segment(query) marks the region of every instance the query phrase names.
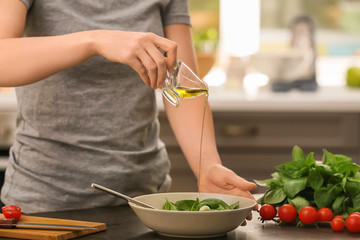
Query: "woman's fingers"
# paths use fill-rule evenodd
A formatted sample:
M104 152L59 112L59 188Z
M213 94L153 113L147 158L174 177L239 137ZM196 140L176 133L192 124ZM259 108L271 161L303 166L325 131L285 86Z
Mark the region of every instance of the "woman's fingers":
M175 65L176 61L176 54L177 44L167 39L163 38L151 33L147 33L145 38L140 38L141 42L138 44L142 47L137 50L137 55L146 70L148 83L144 80L144 76L139 74L146 84L151 87L155 89L160 87L166 78L167 69L171 68ZM167 57L164 56L160 51L160 49L166 53Z
M166 63L166 59L161 53L154 45L148 44L149 45L145 47L147 55L143 57L146 62L144 62L145 67L148 71L152 88L159 88L159 87L166 78L167 67Z
M233 185L237 188L246 191L252 191L256 189L257 187L258 186L254 183L249 182L243 178L239 176L234 173L232 174L231 174L229 178L232 185Z
M176 58L177 44L174 42L165 38L152 33L131 32L117 31L99 30L94 32L94 48L96 53L112 61L122 63L130 66L137 72L147 86L154 88L160 87L166 78L167 70L171 70L175 66ZM163 55L164 52L166 56Z
M144 50L142 50L143 53L138 56L139 58L139 59L143 65L143 66L146 70L149 80L149 84L146 84L154 89L156 86L157 77L158 73L157 65L152 57Z
M154 34L149 34L151 39L152 39L156 47L160 49L165 53L166 57L166 65L168 70L172 70L174 67L176 63L177 57L177 45L175 42L165 38L158 36Z
M130 62L129 61L129 66L131 66L139 75L142 79L144 83L148 86L151 86L150 78L148 74L147 70L144 66L143 64L139 59L135 58Z

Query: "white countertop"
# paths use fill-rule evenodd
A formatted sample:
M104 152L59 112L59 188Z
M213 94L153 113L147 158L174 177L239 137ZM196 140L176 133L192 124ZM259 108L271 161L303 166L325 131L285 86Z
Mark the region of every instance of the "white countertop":
M294 90L289 92L280 93L267 90L261 91L256 95L250 96L243 91L230 91L220 87L214 87L209 89L209 102L213 111L233 111L256 112L360 112L360 89L353 89L345 87L340 87L320 87L316 92L302 92ZM157 95L160 108L162 109L160 94Z
M281 93L270 91L261 91L255 96L248 96L245 92L235 91L224 91L220 89L210 89L209 94L209 101L213 110L222 111L232 110L235 111L249 111L254 112L258 111L273 112L294 112L292 111L299 112L305 111L310 112L360 112L360 89L353 89L345 87L335 87L320 87L316 92L301 92L296 90Z
M213 111L225 111L278 112L360 112L360 89L353 89L345 87L340 87L321 87L315 92L306 92L292 91L284 93L277 93L265 90L260 92L255 96L250 97L244 91L232 91L226 90L222 87L211 87L209 91L209 101ZM16 99L14 91L0 91L0 111L16 111L17 107ZM160 91L157 91L157 99L160 110L162 110L163 106L160 94Z
M15 91L12 89L1 90L1 87L0 90L0 111L17 111L17 103L16 98Z

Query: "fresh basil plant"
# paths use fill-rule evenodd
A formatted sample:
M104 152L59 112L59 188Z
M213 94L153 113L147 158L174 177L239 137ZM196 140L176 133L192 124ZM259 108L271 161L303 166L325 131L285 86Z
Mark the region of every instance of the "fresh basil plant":
M306 156L300 147L294 146L292 152L292 161L283 164L276 167L278 171L272 174L272 178L264 180L254 180L257 184L268 188L263 197L258 200L258 204L271 204L275 206L280 206L287 203L294 205L298 211L302 208L309 205L318 208L328 207L333 211L335 215L341 215L346 216L355 211L360 211L360 174L359 172L360 166L352 162L351 158L346 156L333 154L323 149L323 157L321 162L316 162L313 151Z

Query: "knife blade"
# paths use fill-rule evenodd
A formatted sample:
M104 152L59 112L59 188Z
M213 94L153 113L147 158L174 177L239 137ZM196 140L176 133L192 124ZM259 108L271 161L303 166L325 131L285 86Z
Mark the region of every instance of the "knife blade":
M9 229L13 228L24 229L33 229L54 230L81 230L85 229L96 230L96 228L94 227L83 226L75 225L52 224L40 223L18 223L17 219L0 219L0 228L4 228Z

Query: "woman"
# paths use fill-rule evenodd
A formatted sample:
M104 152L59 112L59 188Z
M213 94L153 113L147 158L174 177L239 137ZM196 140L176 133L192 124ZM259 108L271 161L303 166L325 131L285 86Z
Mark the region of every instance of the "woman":
M169 170L170 166L164 144L158 139L159 129L154 91L161 86L166 76L166 71L172 69L178 57L196 71L196 65L191 38L191 29L187 2L182 0L121 1L115 0L104 1L90 0L86 1L0 0L0 86L16 86L19 109L15 141L10 151L10 157L0 198L6 204L19 205L26 213L86 208L124 203L123 201L91 189L90 184L95 182L131 196L168 190L170 183ZM211 112L207 107L201 169L200 191L233 194L253 198L249 191L256 188L255 184L248 182L223 166L216 148ZM181 102L180 108L175 108L164 101L166 111L178 141L195 175L199 176L199 150L203 100L194 99ZM180 126L186 126L186 131Z

